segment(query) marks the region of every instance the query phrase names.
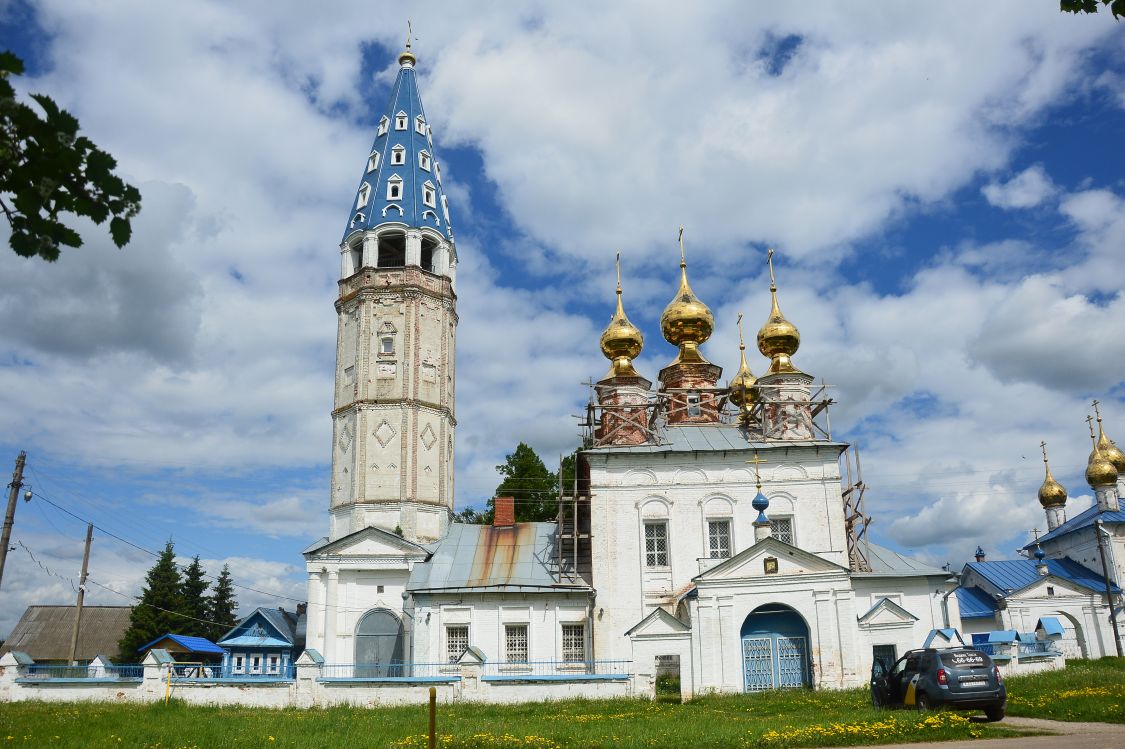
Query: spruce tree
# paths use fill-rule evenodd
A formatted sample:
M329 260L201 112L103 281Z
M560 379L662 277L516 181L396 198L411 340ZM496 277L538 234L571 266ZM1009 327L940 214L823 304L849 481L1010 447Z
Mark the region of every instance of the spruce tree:
M164 550L146 576L145 585L130 615L130 626L119 643L121 662L136 663L142 655L137 652L138 648L162 635L181 631L185 620L178 614L183 608L181 569L176 565L173 541L169 540Z
M531 447L521 442L513 453L506 456L506 463L495 468L505 478L495 491L495 496L510 496L515 498L515 516L517 521L546 521L556 519L558 511L558 475L548 470L540 458ZM491 498L487 504L488 508L484 514L485 522L491 523L494 513L494 503Z
M178 631L182 634L207 637L213 627L206 622L209 618L209 598L207 594L209 586L204 570L197 554L183 571L182 597L183 601L183 613L190 617L183 619Z
M228 565L224 565L214 585L212 593L208 600L208 614L207 619L211 620L209 639L217 643L237 622L235 613L238 607L235 596L233 584Z

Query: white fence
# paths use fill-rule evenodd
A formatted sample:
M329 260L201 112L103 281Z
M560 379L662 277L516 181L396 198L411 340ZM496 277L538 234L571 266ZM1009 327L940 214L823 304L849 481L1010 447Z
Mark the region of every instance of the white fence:
M239 680L216 678L185 678L165 651L154 650L146 658L141 672L97 678L53 675L35 667L34 662L24 654L10 652L0 659L0 702L32 701L67 702L90 701L115 702L156 702L169 697L192 704L257 706L281 708L344 705L366 706L426 703L430 686L435 688L440 703L467 702L513 703L576 698L598 699L644 694L646 689L635 690L634 678L625 664L618 662L602 668L598 662L590 662L585 669L562 669L556 673L506 673L504 679L493 678L491 672L497 664L466 663L445 665L438 674L432 669L406 669L404 676L340 676L355 670L347 664L326 664L316 651L306 651L296 663L295 678Z

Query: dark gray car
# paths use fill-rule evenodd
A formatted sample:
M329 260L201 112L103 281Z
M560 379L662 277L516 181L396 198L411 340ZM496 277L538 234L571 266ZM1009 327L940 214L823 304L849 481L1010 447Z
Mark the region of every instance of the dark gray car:
M910 651L891 666L882 659L876 659L872 666L871 683L872 704L877 707L914 707L920 710L940 708L983 710L990 721L1003 720L1006 708L1006 689L999 671L988 655L969 648L950 648L946 649L926 649Z

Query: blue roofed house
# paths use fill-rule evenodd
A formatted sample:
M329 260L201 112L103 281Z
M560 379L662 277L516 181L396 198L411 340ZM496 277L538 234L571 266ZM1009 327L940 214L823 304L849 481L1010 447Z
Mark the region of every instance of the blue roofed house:
M257 608L222 637L218 644L224 650L222 672L224 677L287 677L292 675L294 662L304 648L305 642L305 605L299 604L295 613L279 608Z

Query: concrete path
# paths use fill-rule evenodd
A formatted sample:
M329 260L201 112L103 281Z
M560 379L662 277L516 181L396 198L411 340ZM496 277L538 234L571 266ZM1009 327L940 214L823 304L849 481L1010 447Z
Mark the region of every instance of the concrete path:
M1007 717L999 725L1018 730L1050 732L1050 735L1024 736L1001 739L949 741L890 745L896 747L919 749L1012 749L1018 745L1019 749L1056 749L1061 746L1071 749L1100 749L1125 748L1125 724L1067 722L1019 717Z

